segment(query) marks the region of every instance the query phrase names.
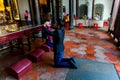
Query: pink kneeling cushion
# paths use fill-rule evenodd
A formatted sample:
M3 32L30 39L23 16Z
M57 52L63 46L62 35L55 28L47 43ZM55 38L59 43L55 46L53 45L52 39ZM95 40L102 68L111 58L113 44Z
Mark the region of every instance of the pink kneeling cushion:
M10 72L9 73L18 79L20 79L22 77L28 72L32 69L32 63L29 59L25 58L21 60L11 66L10 66L9 70Z
M32 60L34 62L39 62L37 61L41 60L42 57L45 52L43 49L39 48L40 49L37 49L31 52L29 56L30 60Z
M46 52L50 52L51 51L51 47L45 44L43 44L43 46L42 44L40 48L42 49Z

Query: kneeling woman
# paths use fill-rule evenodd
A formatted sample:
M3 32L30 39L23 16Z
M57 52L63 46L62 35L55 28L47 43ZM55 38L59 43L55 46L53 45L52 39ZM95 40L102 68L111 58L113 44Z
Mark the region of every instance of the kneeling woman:
M63 44L65 32L63 26L64 26L64 22L61 20L60 19L57 23L56 28L55 26L55 31L53 32L51 32L46 28L45 27L43 28L44 32L48 34L49 35L53 36L53 42L54 46L53 44L54 58L54 63L56 67L68 67L77 69L77 66L72 56L72 58L63 58L64 52L64 44Z

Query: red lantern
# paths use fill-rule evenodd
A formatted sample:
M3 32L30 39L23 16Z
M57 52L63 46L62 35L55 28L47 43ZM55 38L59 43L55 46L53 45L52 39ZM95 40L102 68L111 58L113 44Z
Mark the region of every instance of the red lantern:
M103 24L103 26L108 26L108 21L104 21Z
M94 29L96 29L97 31L98 27L98 23L94 23L94 27L93 25Z
M83 27L82 23L78 23L78 28L82 29L81 28Z

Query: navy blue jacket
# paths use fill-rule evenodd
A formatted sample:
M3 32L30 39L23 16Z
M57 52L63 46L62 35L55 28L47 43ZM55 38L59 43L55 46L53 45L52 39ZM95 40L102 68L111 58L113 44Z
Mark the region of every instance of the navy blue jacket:
M54 46L53 44L53 50L55 54L56 56L57 54L55 53L58 53L64 51L64 37L65 33L64 28L57 29L53 32L50 32L47 28L43 27L45 28L43 29L45 32L46 33L49 35L53 36L53 42Z

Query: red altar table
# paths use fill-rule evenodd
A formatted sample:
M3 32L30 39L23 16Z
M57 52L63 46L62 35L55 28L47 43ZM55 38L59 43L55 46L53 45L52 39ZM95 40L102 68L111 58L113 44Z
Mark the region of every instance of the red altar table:
M7 36L1 36L0 39L0 45L2 45L8 43L8 39Z
M40 37L36 37L35 34L37 34L41 31L42 33L42 26L40 25L41 26L34 27L30 30L32 30L32 32L34 39L38 38Z
M11 47L12 50L13 47L12 42L15 40L17 40L18 45L24 55L24 48L23 37L24 35L28 37L29 39L30 37L30 35L33 34L33 35L39 32L40 31L42 31L42 27L40 26L36 26L34 27L27 27L24 29L14 32L7 33L0 35L0 45L3 45L9 43ZM30 48L31 49L30 43L30 39L28 42L29 49Z
M12 43L10 45L12 50L13 48L12 41L17 40L18 45L20 46L21 44L20 50L21 48L21 50L24 55L24 49L23 42L22 38L23 40L22 36L23 38L23 31L16 31L18 32L14 32L2 35L1 37L0 35L0 45L5 45L3 44Z
M24 34L27 38L27 43L24 43L25 46L26 44L29 48L30 51L31 49L30 38L32 33L31 29L26 29L28 30L24 30Z
M37 27L32 27L25 30L24 29L24 34L27 38L27 44L23 44L26 45L30 48L28 49L31 50L30 40L31 36L35 39L35 37L36 39L35 34L39 33L39 31L42 31L42 27L40 26L35 26Z

